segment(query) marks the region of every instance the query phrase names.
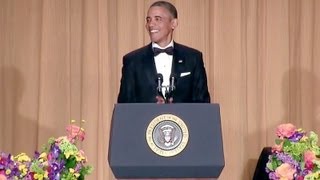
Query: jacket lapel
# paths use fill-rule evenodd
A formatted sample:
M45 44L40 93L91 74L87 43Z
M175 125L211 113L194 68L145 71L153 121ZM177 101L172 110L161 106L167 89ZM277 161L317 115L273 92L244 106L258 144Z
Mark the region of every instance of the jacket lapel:
M140 70L144 72L148 78L149 83L153 85L153 84L156 85L157 73L156 67L155 64L154 57L152 49L152 47L151 43L147 46L146 47L146 51L144 59L143 57L143 62L145 66L145 68Z
M174 43L174 48L173 61L171 74L176 76L177 79L180 75L182 66L184 65L185 57L184 59L183 53L181 53L179 45L180 44Z

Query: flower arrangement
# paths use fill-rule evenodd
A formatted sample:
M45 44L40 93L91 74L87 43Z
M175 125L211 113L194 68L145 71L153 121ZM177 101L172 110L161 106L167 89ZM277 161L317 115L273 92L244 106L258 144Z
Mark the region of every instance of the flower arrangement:
M275 141L276 144L272 147L272 152L267 163L266 167L266 171L269 175L269 179L274 180L320 180L320 149L318 145L318 135L312 131L308 133L301 129L297 129L294 125L290 124L282 124L277 127L276 135L279 137Z
M70 125L67 126L67 136L62 136L58 138L50 138L47 144L45 144L43 149L40 153L36 151L34 156L32 159L24 153L21 153L16 156L12 156L11 154L4 153L0 153L0 180L22 179L27 180L41 180L45 179L54 180L82 180L87 175L91 173L93 169L91 166L87 165L86 166L87 160L83 151L78 149L76 145L77 141L83 141L85 136L84 129L78 126L74 125L75 120L72 120Z

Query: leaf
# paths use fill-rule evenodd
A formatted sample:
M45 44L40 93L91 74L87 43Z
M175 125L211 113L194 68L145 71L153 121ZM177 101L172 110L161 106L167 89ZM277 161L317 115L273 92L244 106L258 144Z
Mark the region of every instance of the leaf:
M79 176L84 176L92 173L93 169L93 167L91 166L87 166L83 167L80 171L80 173L81 175Z
M77 162L76 163L76 159L73 155L72 157L70 157L67 161L65 165L68 169L70 168L74 168L75 167Z

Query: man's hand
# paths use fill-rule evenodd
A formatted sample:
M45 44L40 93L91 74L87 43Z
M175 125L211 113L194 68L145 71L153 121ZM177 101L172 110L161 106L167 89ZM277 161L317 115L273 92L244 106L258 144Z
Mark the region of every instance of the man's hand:
M156 96L157 104L165 104L165 102L166 102L164 98L160 96ZM173 98L171 98L173 97L169 98L169 103L172 103L173 102Z

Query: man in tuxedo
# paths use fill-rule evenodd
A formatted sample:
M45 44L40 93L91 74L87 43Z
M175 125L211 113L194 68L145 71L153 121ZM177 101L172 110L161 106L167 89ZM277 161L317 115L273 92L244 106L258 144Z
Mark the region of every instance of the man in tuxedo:
M171 3L164 1L157 1L150 6L147 14L145 27L149 34L151 41L148 45L127 54L123 58L122 76L120 90L118 97L118 103L150 103L154 102L159 103L210 103L210 96L207 85L207 79L201 51L176 43L173 39L173 31L178 25L178 17L176 8Z

